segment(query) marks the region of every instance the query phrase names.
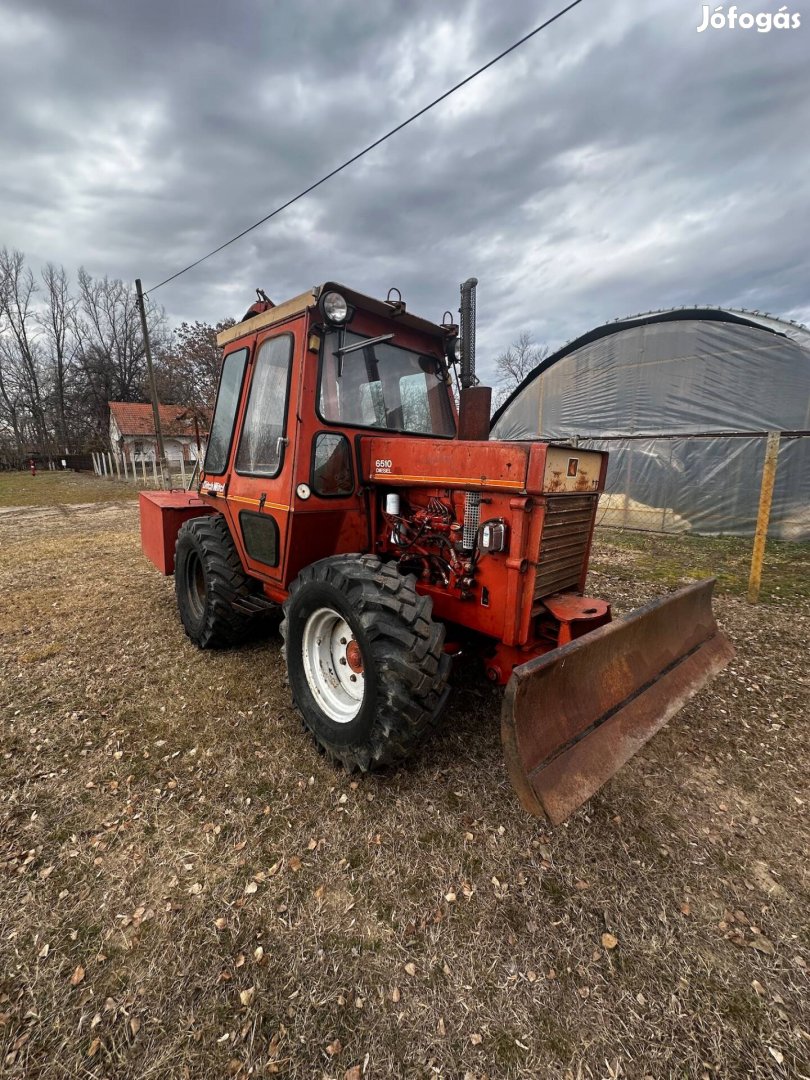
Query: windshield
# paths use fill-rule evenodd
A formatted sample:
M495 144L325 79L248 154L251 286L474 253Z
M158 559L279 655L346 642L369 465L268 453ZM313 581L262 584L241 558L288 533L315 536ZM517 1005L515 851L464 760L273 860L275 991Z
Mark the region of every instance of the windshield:
M455 428L442 366L439 360L385 343L362 345L364 338L346 331L333 330L327 333L324 341L318 411L324 420L342 424L440 436L454 436ZM342 351L353 345L361 346L349 352Z

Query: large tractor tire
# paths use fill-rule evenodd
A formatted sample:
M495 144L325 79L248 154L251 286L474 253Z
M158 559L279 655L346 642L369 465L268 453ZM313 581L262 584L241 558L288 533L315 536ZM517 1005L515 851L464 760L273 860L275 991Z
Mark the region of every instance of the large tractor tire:
M416 594L414 575L402 576L394 565L383 563L374 556L346 555L321 560L304 569L291 586L281 626L287 669L294 702L319 748L333 761L352 771L365 771L407 760L433 727L446 701L450 662L443 650L445 628L431 619L432 601Z
M188 637L201 649L225 648L237 644L246 637L251 620L250 616L236 609L234 604L252 597L254 590L251 579L245 574L225 520L218 513L193 518L184 523L178 534L175 551L175 591L180 617Z

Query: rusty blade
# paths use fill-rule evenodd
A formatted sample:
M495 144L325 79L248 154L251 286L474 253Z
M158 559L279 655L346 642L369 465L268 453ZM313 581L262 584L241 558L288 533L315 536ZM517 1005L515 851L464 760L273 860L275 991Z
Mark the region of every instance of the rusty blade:
M559 824L606 782L622 765L731 659L734 650L715 622L710 603L715 579L707 579L657 600L554 651L515 668L506 690L502 713L502 738L510 780L527 811Z

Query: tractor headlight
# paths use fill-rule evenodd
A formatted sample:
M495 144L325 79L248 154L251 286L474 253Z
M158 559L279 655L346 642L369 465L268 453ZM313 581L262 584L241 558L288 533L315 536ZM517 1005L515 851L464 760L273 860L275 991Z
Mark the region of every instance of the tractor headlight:
M346 300L340 293L333 291L329 291L322 296L321 304L321 308L324 315L328 321L334 324L342 324L346 322L349 312L349 308Z
M446 356L449 363L455 364L460 363L462 350L460 337L458 336L447 340L446 352Z

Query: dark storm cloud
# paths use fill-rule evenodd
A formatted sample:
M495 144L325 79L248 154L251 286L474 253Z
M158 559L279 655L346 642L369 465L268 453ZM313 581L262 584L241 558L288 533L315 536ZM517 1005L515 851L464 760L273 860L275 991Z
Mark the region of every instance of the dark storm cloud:
M434 317L457 305L457 282L473 272L480 278L482 356L489 357L525 327L555 344L617 314L695 301L752 306L807 318L810 261L804 240L808 208L810 72L806 61L810 11L798 32L697 31L702 5L675 0L653 4L588 0L553 27L317 192L215 258L155 294L172 318L216 319L241 312L257 284L279 299L330 277L378 294L396 283L413 309ZM33 261L51 260L153 284L234 234L393 125L553 12L558 4L306 3L171 4L0 2L0 212L4 226L0 242L24 249Z

